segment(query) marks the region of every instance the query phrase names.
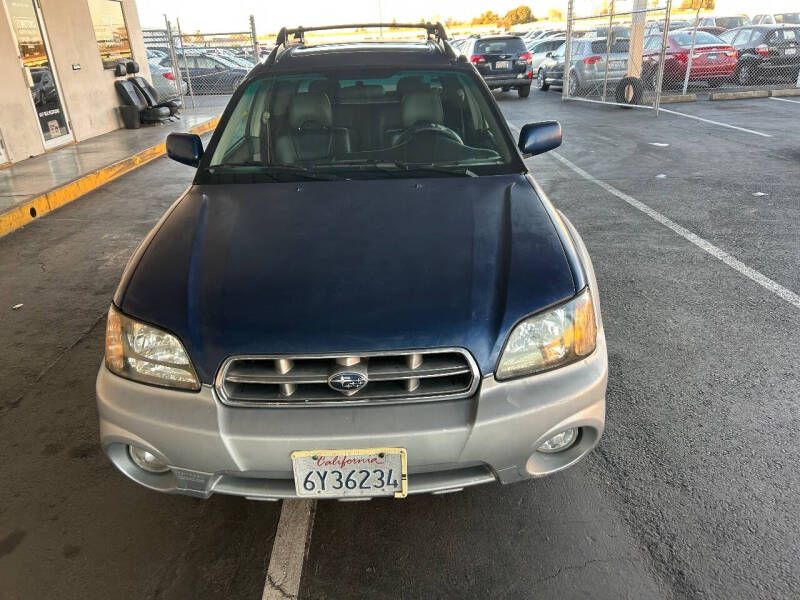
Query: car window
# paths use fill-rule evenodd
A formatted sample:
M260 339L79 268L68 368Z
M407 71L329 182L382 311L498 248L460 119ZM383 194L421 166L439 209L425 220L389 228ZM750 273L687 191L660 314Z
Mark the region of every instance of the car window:
M478 77L466 71L428 69L395 71L351 69L319 73L271 75L252 81L238 99L227 121L219 126L221 133L217 146L210 150L209 177L243 173L250 177L264 176L264 180L302 180L315 177L378 178L390 176L442 176L442 171L467 168L478 175L519 172L521 164L513 144L507 138Z
M706 45L719 44L722 40L719 38L706 32L700 31L696 31L695 44L698 45ZM691 47L693 34L690 32L680 32L671 34L669 38L682 47Z
M738 35L739 31L737 30L729 30L719 35L719 38L727 43L732 43L734 38Z
M782 24L800 24L800 12L796 12L792 13L787 13L779 14L775 15L774 22Z
M562 43L556 50L553 55L553 56L558 57L562 57L565 55L566 49L566 43ZM573 51L575 46L573 42Z
M649 50L660 50L662 45L662 37L659 35L654 35L646 38L644 43L644 47Z
M611 53L623 53L628 52L629 46L629 40L625 39L620 39L613 42L611 46ZM603 54L607 52L607 45L606 40L598 40L591 42L591 52L595 54Z
M768 30L761 30L757 29L752 31L752 34L750 38L747 43L748 47L754 47L764 42L764 40L770 31Z
M748 46L751 35L753 31L752 29L741 29L733 41L733 45L738 48L745 48Z
M216 65L221 64L207 56L195 56L194 59L195 67L203 69L214 69Z
M476 43L475 53L480 55L485 54L497 54L520 53L526 51L524 43L521 38L507 38L503 39L493 39L481 40Z
M789 28L773 31L767 39L767 43L771 45L774 44L780 44L784 42L794 42L798 40L798 33L800 33L800 29L797 30Z
M727 29L738 27L751 24L749 18L742 16L736 16L732 17L716 17L716 25L723 27Z

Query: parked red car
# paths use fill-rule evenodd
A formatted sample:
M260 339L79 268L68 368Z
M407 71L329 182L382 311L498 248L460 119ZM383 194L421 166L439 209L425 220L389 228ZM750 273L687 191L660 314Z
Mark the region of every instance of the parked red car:
M706 81L714 87L734 78L736 73L738 54L734 47L709 33L697 30L689 81ZM664 86L684 81L689 59L689 52L692 42L692 30L682 30L669 33L664 66ZM662 38L659 34L645 37L642 66L642 80L651 90L657 87L658 65L660 59Z

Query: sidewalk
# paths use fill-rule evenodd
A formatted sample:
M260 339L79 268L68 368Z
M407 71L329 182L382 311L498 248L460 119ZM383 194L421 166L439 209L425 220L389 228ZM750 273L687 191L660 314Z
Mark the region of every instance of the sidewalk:
M165 139L169 133L189 131L200 134L213 130L224 107L218 106L182 110L179 121L132 130L120 129L19 162L0 170L0 237L128 172L165 153Z

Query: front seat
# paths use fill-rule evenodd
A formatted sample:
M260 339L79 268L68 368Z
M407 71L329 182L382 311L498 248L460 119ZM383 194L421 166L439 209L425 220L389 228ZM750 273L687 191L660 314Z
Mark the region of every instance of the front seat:
M318 161L349 153L351 149L349 130L342 128L334 128L332 121L332 107L327 94L320 92L310 92L295 95L288 109L289 130L276 138L275 145L275 156L278 163L289 164Z
M420 124L426 124L439 125L443 123L443 108L440 96L436 91L424 91L410 92L403 96L401 104L401 113L402 129L392 129L385 132L386 145L390 147L396 145L398 139L403 132L413 126Z

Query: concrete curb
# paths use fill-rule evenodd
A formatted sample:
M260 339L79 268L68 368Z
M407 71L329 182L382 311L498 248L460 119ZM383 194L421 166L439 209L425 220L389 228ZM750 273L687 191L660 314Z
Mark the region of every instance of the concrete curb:
M65 205L115 179L153 160L162 156L166 153L165 141L79 178L11 208L0 216L0 238L50 212ZM217 117L191 128L189 132L201 135L215 129L221 118Z
M784 89L776 89L770 91L770 97L795 96L800 96L800 88L788 88Z
M749 98L762 98L770 96L770 90L752 90L748 91L726 92L713 92L709 93L709 100L715 101L716 100L729 100Z
M662 95L660 99L660 104L680 103L687 102L693 102L697 101L697 95L694 93L687 93L689 94L684 94ZM654 104L654 97L644 97L642 101L643 104L651 105Z

